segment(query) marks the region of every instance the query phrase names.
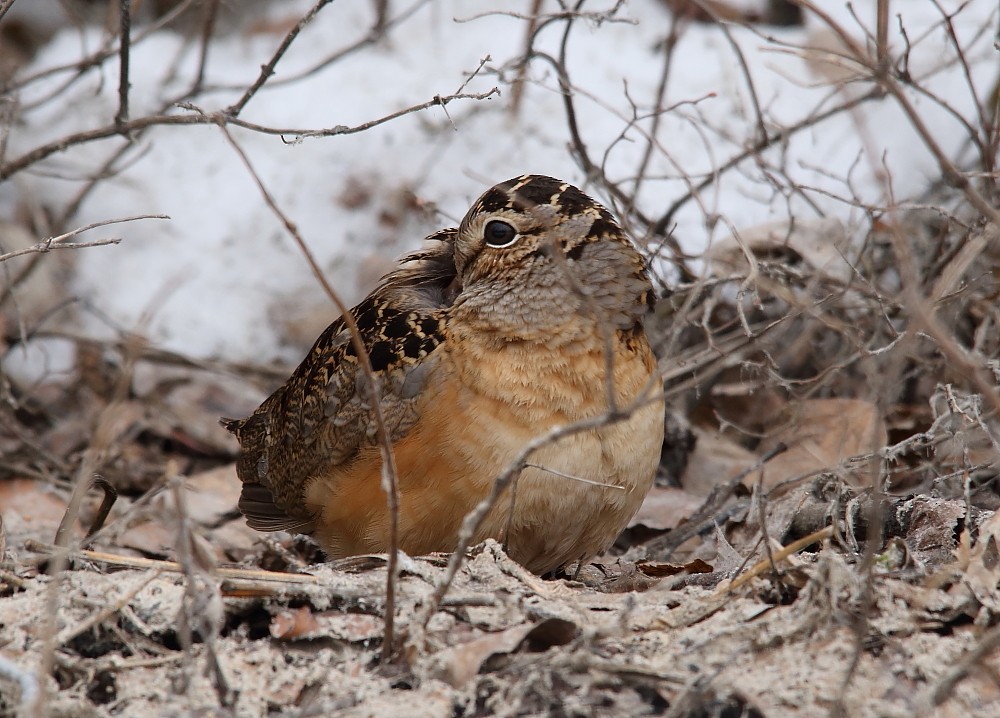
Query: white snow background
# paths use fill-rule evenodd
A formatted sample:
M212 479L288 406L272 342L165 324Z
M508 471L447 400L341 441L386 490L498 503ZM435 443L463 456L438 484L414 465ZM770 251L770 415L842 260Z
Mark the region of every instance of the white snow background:
M295 41L267 85L251 100L240 118L271 127L318 129L359 124L457 90L481 94L496 86L502 93L487 100L462 100L407 115L362 133L289 142L280 137L229 127L278 204L295 224L346 302L359 300L392 258L417 247L423 235L455 224L478 195L493 183L524 173L545 173L570 181L610 202L573 161L558 82L551 65L533 60L520 114L510 113L512 63L523 51L527 20L490 11L530 12L529 0L439 0L421 5L380 40L305 78L281 83L369 33L374 3L343 0L326 5ZM158 346L190 356L263 364L298 361L320 328L338 314L222 132L215 126L165 126L145 133L114 176L99 182L70 221L71 227L136 214L167 214L170 220L147 220L99 229L81 237L122 236L122 244L73 252L77 267L72 289L91 309L81 313L82 330L100 337L119 330L138 330ZM753 157L725 174L677 215L674 235L687 251L697 254L718 238L762 223L830 216L855 229L866 221L852 196L876 207L889 202L876 168L885 167L896 201L921 193L941 171L892 99L882 99L822 121L763 153L808 191L779 192ZM754 142L757 125L744 74L727 37L716 25L688 24L675 51L657 144L638 202L641 212L657 218L696 181ZM568 64L582 137L611 180L627 180L636 174L655 103L670 15L656 0L630 0L611 23L576 22L569 39ZM836 87L794 48L822 42L830 33L811 16L804 28L726 28L746 59L767 129L789 126L870 89L862 83ZM7 160L71 133L108 125L117 113L118 63L113 57L49 99L75 73L64 70L24 86L18 99L28 110L8 138ZM290 0L266 4L256 28L220 34L211 43L204 91L190 102L207 113L227 106L253 81L291 25L312 7L311 1ZM910 40L909 72L959 114L975 123L974 99L932 2L894 2L891 35L894 52L902 48L901 23ZM30 196L57 214L123 142L117 138L70 147L0 186L0 214ZM131 50L131 117L146 115L189 86L197 65L197 40L159 30ZM981 94L996 82L997 0L974 0L964 4L946 2ZM106 40L103 28L61 30L20 77L78 61ZM916 92L912 100L943 149L960 162L972 158L957 118ZM821 3L860 40L874 26L875 2ZM558 22L541 30L537 48L556 57L565 24ZM606 0L585 5L591 13L614 5ZM397 15L411 6L397 0L390 5ZM15 351L28 366L40 357ZM630 128L634 111L645 118ZM489 56L481 72L468 76Z

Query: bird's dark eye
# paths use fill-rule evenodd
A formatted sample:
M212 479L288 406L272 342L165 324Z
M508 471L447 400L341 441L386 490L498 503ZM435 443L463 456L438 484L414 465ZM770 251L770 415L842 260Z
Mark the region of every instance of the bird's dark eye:
M517 238L518 234L514 227L504 221L494 220L487 223L484 230L484 237L486 244L492 247L503 247L508 246L514 242Z

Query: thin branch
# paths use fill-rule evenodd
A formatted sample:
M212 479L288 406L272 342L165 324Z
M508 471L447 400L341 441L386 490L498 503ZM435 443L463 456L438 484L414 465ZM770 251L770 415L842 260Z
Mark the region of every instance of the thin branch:
M437 106L444 108L453 101L461 99L485 100L501 93L498 87L494 87L490 90L482 93L457 93L445 96L436 95L431 99L419 104L405 108L376 119L354 126L337 125L331 128L317 130L288 128L272 128L255 124L238 119L230 119L230 123L245 128L268 134L281 135L294 135L296 141L308 138L337 136L360 133L403 116ZM488 61L488 56L483 62Z
M0 21L12 6L16 0L0 0Z
M150 570L166 573L183 573L184 569L180 563L90 550L73 550L66 553L69 558L75 560L83 560L120 568L128 568L140 570ZM319 585L320 579L311 574L299 574L253 569L231 568L221 567L214 569L218 576L236 581L259 582L269 582L292 585ZM27 551L50 555L55 555L62 551L58 546L28 539L24 546Z
M651 123L644 152L638 167L632 193L638 197L643 182L656 145L656 138L659 134L660 124L664 115L663 108L666 97L666 92L676 48L681 35L679 28L681 21L677 15L672 12L669 30L663 44L663 63L656 92L651 119Z
M760 561L750 569L716 592L717 596L734 591L755 577L773 567L775 562L779 562L789 557L813 544L830 538L833 534L833 526L827 526L813 533L794 541L775 553L770 557Z
M640 408L652 400L647 389L637 400L615 412L606 412L591 418L556 427L528 442L502 473L494 480L491 491L464 517L454 550L449 559L445 574L436 587L423 613L416 620L416 624L425 632L429 622L441 605L465 558L465 554L490 511L498 502L500 497L515 481L527 465L530 456L542 448L567 437L627 420Z
M973 649L967 652L960 662L945 675L938 683L932 692L932 701L934 706L939 706L949 698L958 684L977 669L987 666L987 659L1000 645L1000 626L994 626L981 637Z
M736 57L742 73L753 108L757 136L756 141L763 141L768 135L759 98L749 65L743 52L733 36L727 23L719 17L715 6L709 4L703 0L695 0L696 4L715 21L716 25L727 41Z
M128 121L129 113L129 71L131 24L131 8L132 0L120 0L119 7L120 34L119 49L120 66L119 71L119 108L114 120L117 127L121 130Z
M67 243L63 241L95 228L142 219L171 219L166 215L139 215L129 217L99 221L57 236L48 238L30 247L0 255L0 263L15 257L37 253L44 253L56 249L74 249L120 243L121 238L112 238L80 243Z
M25 87L43 78L72 70L76 72L75 76L56 90L55 95L66 89L82 77L85 71L102 63L120 51L115 47L107 45L100 50L88 57L74 62L55 66L39 71L34 74L19 78L5 86L6 91L11 92ZM193 4L196 0L183 0L154 22L147 25L133 38L131 43L133 47L165 27L182 14Z
M215 28L220 0L209 0L205 10L205 18L202 24L198 65L196 76L188 95L193 96L201 92L207 67L210 44Z
M149 145L140 145L138 141L149 128L129 135L129 139L122 142L100 165L96 170L90 173L87 179L73 197L61 210L51 223L54 229L62 229L76 213L84 201L99 182L120 172L124 169L131 166L145 155L150 149ZM134 148L139 150L135 156L121 166L116 167L117 162Z
M113 616L125 607L140 592L161 575L161 570L154 570L143 580L138 582L136 586L126 591L112 603L83 621L74 626L64 628L55 638L56 645L61 646L100 624Z
M797 0L804 6L817 15L838 37L841 42L854 53L854 59L873 72L876 81L886 93L893 97L906 116L926 147L935 158L946 182L950 185L962 191L971 205L993 223L1000 226L1000 211L978 192L969 180L955 165L944 151L915 108L899 82L889 72L880 72L878 66L873 66L864 49L857 45L851 35L830 16L810 0Z
M331 0L319 0L299 21L286 35L268 62L261 66L261 71L257 78L247 89L239 100L224 110L223 114L235 117L239 115L248 103L274 72L275 67L299 34Z
M938 0L931 0L942 17L949 39L952 43L977 113L979 128L983 134L981 138L978 132L970 132L970 138L975 142L980 153L980 161L985 171L990 172L994 169L996 158L993 153L989 151L992 127L992 120L986 106L986 101L980 99L973 76L962 45L957 35L952 18L961 8L952 14L947 13Z
M889 50L888 33L890 13L890 4L889 0L877 0L876 56L879 67L884 70L888 68L889 62Z
M516 118L519 114L527 77L527 71L535 34L538 28L540 11L543 0L533 0L529 13L528 23L525 33L525 45L522 62L518 65L515 78L511 84L511 96L510 111L512 116Z
M335 51L307 68L299 71L277 77L267 83L267 89L278 87L298 82L314 75L336 62L358 51L379 41L384 36L380 34L376 25L365 36L345 47ZM410 6L388 21L383 31L387 31L406 20L422 7L432 0L416 0ZM212 91L225 90L244 90L244 84L236 85L218 84L207 87Z
M0 256L0 263L16 257L30 254L43 253L58 249L77 249L102 246L119 244L122 240L118 237L114 237L94 241L77 243L65 243L53 245L48 245L44 242L23 249L10 252Z
M195 112L191 114L179 115L157 114L131 120L120 128L113 124L108 126L74 133L34 149L15 159L0 166L0 180L6 179L18 172L56 153L64 151L71 147L154 126L181 125L216 125L223 126L230 124L266 134L279 135L294 135L299 138L312 137L323 137L355 134L398 118L434 106L445 106L455 100L466 99L483 100L499 94L499 89L495 87L487 93L466 93L444 96L436 96L430 100L389 114L381 118L352 127L341 125L332 128L319 130L283 128L272 128L244 121L229 115L224 111L211 113ZM180 105L191 110L191 105Z
M489 17L509 17L522 20L543 20L543 25L553 21L579 19L589 20L595 23L613 22L629 24L635 24L635 21L629 18L620 18L614 17L625 4L625 0L616 0L615 4L610 9L585 12L579 10L586 0L580 0L572 10L534 15L508 11L493 10L462 18L454 18L454 22L461 24Z
M779 129L731 158L717 168L696 185L694 190L686 193L674 202L662 216L651 225L651 235L663 235L673 222L674 217L679 210L722 176L748 159L752 158L772 146L784 143L794 135L804 130L813 128L824 121L869 101L883 98L886 93L881 87L875 87L868 92L815 115L810 116L792 125Z
M236 152L253 179L266 203L275 215L283 224L299 248L316 278L340 312L350 334L350 339L356 355L363 380L361 384L369 402L376 427L376 439L382 461L382 485L387 497L387 505L389 516L389 551L386 583L385 632L382 649L382 660L388 661L394 649L394 617L396 584L398 569L398 530L399 496L396 464L390 434L387 429L376 378L367 349L353 314L329 283L313 254L299 232L297 227L281 209L265 186L246 154L223 124L219 124L224 136Z
M526 468L534 468L559 477L590 485L624 491L625 487L616 484L612 484L586 479L582 477L562 472L548 467L529 462L524 464Z
M179 620L178 636L184 652L194 658L193 645L196 630L201 639L212 684L221 705L225 707L232 707L236 697L218 659L217 638L224 618L221 608L221 587L217 579L215 561L198 550L194 527L186 507L182 476L178 476L171 460L167 469L176 513L177 527L177 539L176 550L184 578L184 593ZM184 667L182 690L187 692L192 684L193 660ZM218 609L218 614L213 608L213 603Z

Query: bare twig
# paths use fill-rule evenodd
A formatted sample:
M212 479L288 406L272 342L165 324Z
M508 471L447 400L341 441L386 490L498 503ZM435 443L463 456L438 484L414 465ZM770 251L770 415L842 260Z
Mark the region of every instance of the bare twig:
M878 86L863 94L795 123L772 132L743 151L733 156L696 184L695 190L686 193L672 203L665 213L651 225L650 233L655 236L663 235L671 225L677 212L695 197L697 193L704 190L716 182L721 177L741 164L772 146L781 144L800 132L817 126L824 121L867 102L883 98L886 92Z
M935 706L940 706L949 698L959 683L977 670L987 666L987 659L1000 645L1000 626L993 626L978 641L973 649L967 652L962 658L937 684L932 692L932 701Z
M187 96L194 96L202 90L206 71L211 40L215 27L220 0L209 0L205 8L205 17L202 23L198 67L195 78Z
M56 645L61 646L115 615L153 581L161 575L161 570L152 570L145 579L140 581L132 588L128 590L106 607L74 626L64 628L55 638Z
M16 0L0 0L0 21L12 6Z
M196 112L184 115L152 115L130 120L120 128L113 124L108 126L74 133L29 151L20 157L0 165L0 180L4 180L32 165L70 147L89 143L117 135L156 126L187 125L234 125L266 134L277 135L291 135L298 138L339 136L359 133L406 115L435 106L445 106L453 101L463 99L484 100L500 93L497 87L485 93L464 93L456 95L437 96L425 102L389 114L383 117L354 126L339 125L332 128L322 129L273 128L245 121L222 112L208 113Z
M629 419L635 411L650 401L648 387L635 401L615 412L606 412L591 418L556 427L528 442L507 467L494 481L490 492L464 517L454 550L449 559L445 574L439 582L421 616L417 619L416 623L424 632L429 622L440 606L465 558L465 554L490 511L497 503L504 492L510 488L527 464L530 456L540 449L564 438Z
M240 158L258 187L264 200L285 227L301 251L316 279L341 313L342 318L348 328L363 380L361 384L369 402L376 427L376 438L382 461L382 485L387 497L387 505L389 516L389 550L386 588L385 633L382 649L383 660L389 660L394 649L394 633L395 590L398 570L398 528L399 498L396 463L390 435L387 429L377 383L368 352L354 316L329 283L314 256L299 232L297 227L280 208L253 167L247 155L235 141L225 126L220 124L223 134Z
M501 16L530 21L534 18L542 21L538 27L546 25L554 21L576 19L588 20L598 24L606 22L635 23L632 19L620 18L615 16L625 3L625 0L615 0L615 4L609 9L586 12L580 11L584 2L578 2L574 8L551 13L547 13L536 15L527 14L510 11L492 10L461 18L455 18L455 23L465 23L488 17Z
M510 112L515 118L519 115L527 74L532 45L539 22L538 18L543 0L533 0L529 13L528 25L525 30L525 47L522 61L518 66L515 78L511 84L511 95Z
M715 20L719 29L725 38L738 62L753 107L756 132L755 142L762 142L766 140L768 134L754 79L744 53L734 38L728 25L717 14L716 7L707 3L703 0L695 0L696 4L705 12Z
M184 578L184 598L180 615L178 635L185 653L189 656L183 689L188 691L192 677L194 632L196 628L205 648L205 655L213 685L221 705L229 708L235 702L235 695L217 657L216 642L224 617L221 601L221 593L216 578L216 566L212 557L199 550L194 529L187 511L182 479L170 461L167 470L176 511L177 527L177 554Z
M785 559L813 544L829 538L833 535L833 526L828 526L791 543L756 564L750 569L736 578L727 585L719 589L718 594L728 593L737 589L752 579L773 567L775 563Z
M384 35L389 30L408 19L423 6L428 4L432 0L415 0L411 5L389 20L383 29L381 34L377 24L367 34L351 44L337 50L306 68L302 70L275 77L265 84L267 89L295 83L312 76L342 59L378 42ZM244 90L244 85L212 85L207 89L216 90Z
M422 103L416 104L381 117L355 126L338 125L334 127L316 130L289 128L272 128L236 119L229 121L235 125L267 134L281 135L285 136L290 135L297 141L308 138L328 137L361 133L380 125L410 114L424 110L435 106L444 108L453 101L462 99L485 100L500 94L499 88L495 87L488 91L481 93L458 93L444 96L438 95L433 98Z
M30 247L0 255L0 263L15 257L37 253L43 253L56 249L72 249L120 243L121 238L113 238L82 243L68 243L64 241L82 233L99 227L143 219L171 219L166 215L139 215L100 221L70 231L60 235L48 238Z
M115 237L87 242L51 244L44 242L20 250L16 250L0 256L0 262L6 261L15 257L38 253L40 254L59 249L78 249L120 244L121 238Z
M275 67L299 34L331 0L319 0L299 21L286 35L268 62L261 66L261 71L256 79L247 89L239 100L224 110L222 114L232 117L238 116L248 103L274 72Z
M719 513L729 498L746 477L759 470L775 457L787 451L788 447L784 443L779 443L756 462L725 482L716 485L698 510L692 514L684 525L675 529L665 536L646 544L646 555L662 560L668 560L673 551L689 539L719 523Z
M935 158L946 182L963 192L971 205L994 224L1000 225L1000 211L989 202L957 167L938 142L896 78L874 65L863 48L859 46L851 35L827 13L810 0L798 0L802 5L816 14L838 37L845 47L850 50L855 60L868 68L884 91L893 97L897 104L909 120L911 125L920 137L923 144Z
M104 497L96 515L86 534L88 538L94 535L103 525L118 496L117 490L104 478L95 475L90 477L86 482L77 484L77 486L85 486L83 490L77 491L75 486L68 506L57 529L54 541L55 545L64 548L69 547L71 536L72 522L79 513L80 504L87 492L96 487L101 488L104 493Z
M67 553L68 557L74 560L84 560L116 567L143 570L152 570L164 573L181 573L185 570L180 563L175 562L142 558L89 550L74 550ZM249 569L219 567L214 570L218 576L235 581L264 582L293 585L302 584L316 585L320 582L316 576L309 574L298 574ZM60 547L28 539L25 543L25 550L53 556L60 551Z
M389 0L374 0L376 19L374 27L374 31L379 37L384 36L389 22Z
M649 131L645 150L639 163L633 187L633 194L638 196L642 183L646 178L646 172L652 157L664 112L663 108L666 96L666 92L677 44L681 36L681 24L683 20L675 14L671 13L669 32L663 42L663 63L657 87Z
M889 52L888 33L890 13L890 4L889 0L878 0L877 5L876 51L876 56L879 66L884 70L888 68L889 60Z
M132 0L120 0L119 7L120 36L119 45L119 56L120 60L119 75L119 107L115 119L115 125L120 129L124 127L128 120L129 114L129 90L130 86L129 75L130 46L131 34L131 8Z
M88 69L98 66L111 57L118 54L119 50L108 41L101 49L87 57L73 62L47 68L36 73L14 79L5 86L6 90L13 91L26 87L44 78L70 71L74 71L74 76L54 91L49 97L57 95L69 87L81 78ZM197 0L182 0L154 22L147 25L133 37L131 43L133 47L168 25L185 12Z
M979 125L978 131L970 131L970 138L976 145L979 152L979 158L983 171L990 173L994 171L997 159L992 137L994 129L994 119L989 110L989 100L978 92L969 63L966 57L965 52L956 32L952 18L961 8L961 6L952 13L947 12L941 5L939 0L931 0L940 14L949 38L960 64L970 95L974 102ZM884 0L887 5L889 0Z
M139 145L138 141L149 128L129 134L129 140L121 141L118 147L104 160L96 170L91 173L72 199L63 206L52 222L52 227L56 229L62 229L77 212L84 201L98 184L103 180L114 175L143 157L150 146ZM129 162L117 167L117 164L130 150L141 148Z

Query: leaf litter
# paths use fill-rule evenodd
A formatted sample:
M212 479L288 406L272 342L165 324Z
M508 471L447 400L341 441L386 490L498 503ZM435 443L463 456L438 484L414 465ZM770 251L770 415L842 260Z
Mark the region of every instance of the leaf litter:
M164 384L194 392L184 411L215 415L213 370L158 371L154 361L129 377L125 358L98 364L103 383L130 386L124 399L101 400L86 384L61 394L40 392L19 426L33 440L3 458L8 480L0 484L6 553L0 577L1 656L26 676L43 676L51 715L556 715L821 715L836 710L850 716L991 715L1000 711L996 625L1000 612L1000 526L996 517L994 421L958 383L928 383L922 408L917 393L886 409L847 345L838 349L839 311L860 316L858 306L831 304L815 326L793 319L782 330L812 333L812 343L838 351L803 355L782 336L764 334L743 355L738 370L723 367L703 378L700 391L674 397L685 456L668 460L647 503L610 554L554 580L527 574L494 541L475 548L425 628L420 622L445 571L443 557L405 557L398 586L394 660L383 663L385 560L378 555L325 563L314 545L302 537L256 534L237 517L232 448L206 434L178 436L192 424L151 410ZM104 528L54 577L52 540L68 499L73 467L82 462L85 436L69 447L63 422L86 428L102 447L98 470L131 478ZM813 279L748 311L780 317L818 287ZM0 715L17 715L21 695L15 675L0 666ZM74 534L82 539L101 500L93 491L84 501ZM711 298L716 321L730 322L739 308L720 293ZM807 368L824 380L799 393L787 375ZM762 362L778 382L752 372ZM841 392L853 373L855 392Z
M0 716L28 714L33 695L45 692L50 716L349 715L991 716L1000 714L1000 543L997 420L988 396L956 357L971 356L997 373L998 230L972 211L957 192L936 187L908 211L872 212L860 242L835 219L768 223L716 243L706 259L713 273L682 285L659 303L651 325L672 404L661 471L649 499L609 555L552 579L533 576L511 561L495 541L474 548L442 602L423 624L446 565L442 556L403 557L394 613L397 632L392 661L381 660L386 610L386 557L364 556L328 563L308 538L251 532L235 511L234 445L216 423L217 415L249 411L283 372L187 357L154 348L133 336L105 342L64 335L76 350L75 365L61 366L54 355L36 363L48 370L4 379L4 399L15 408L0 421ZM25 314L3 307L4 338L47 315L70 267L49 255L24 284ZM88 490L67 528L74 548L63 563L54 540L84 468L103 475L120 493L104 528L88 538L103 496ZM943 341L901 294L900 235L950 335ZM307 343L325 320L306 312L281 331ZM401 193L382 214L390 225L410 216L409 197ZM344 207L368 204L361 190Z

